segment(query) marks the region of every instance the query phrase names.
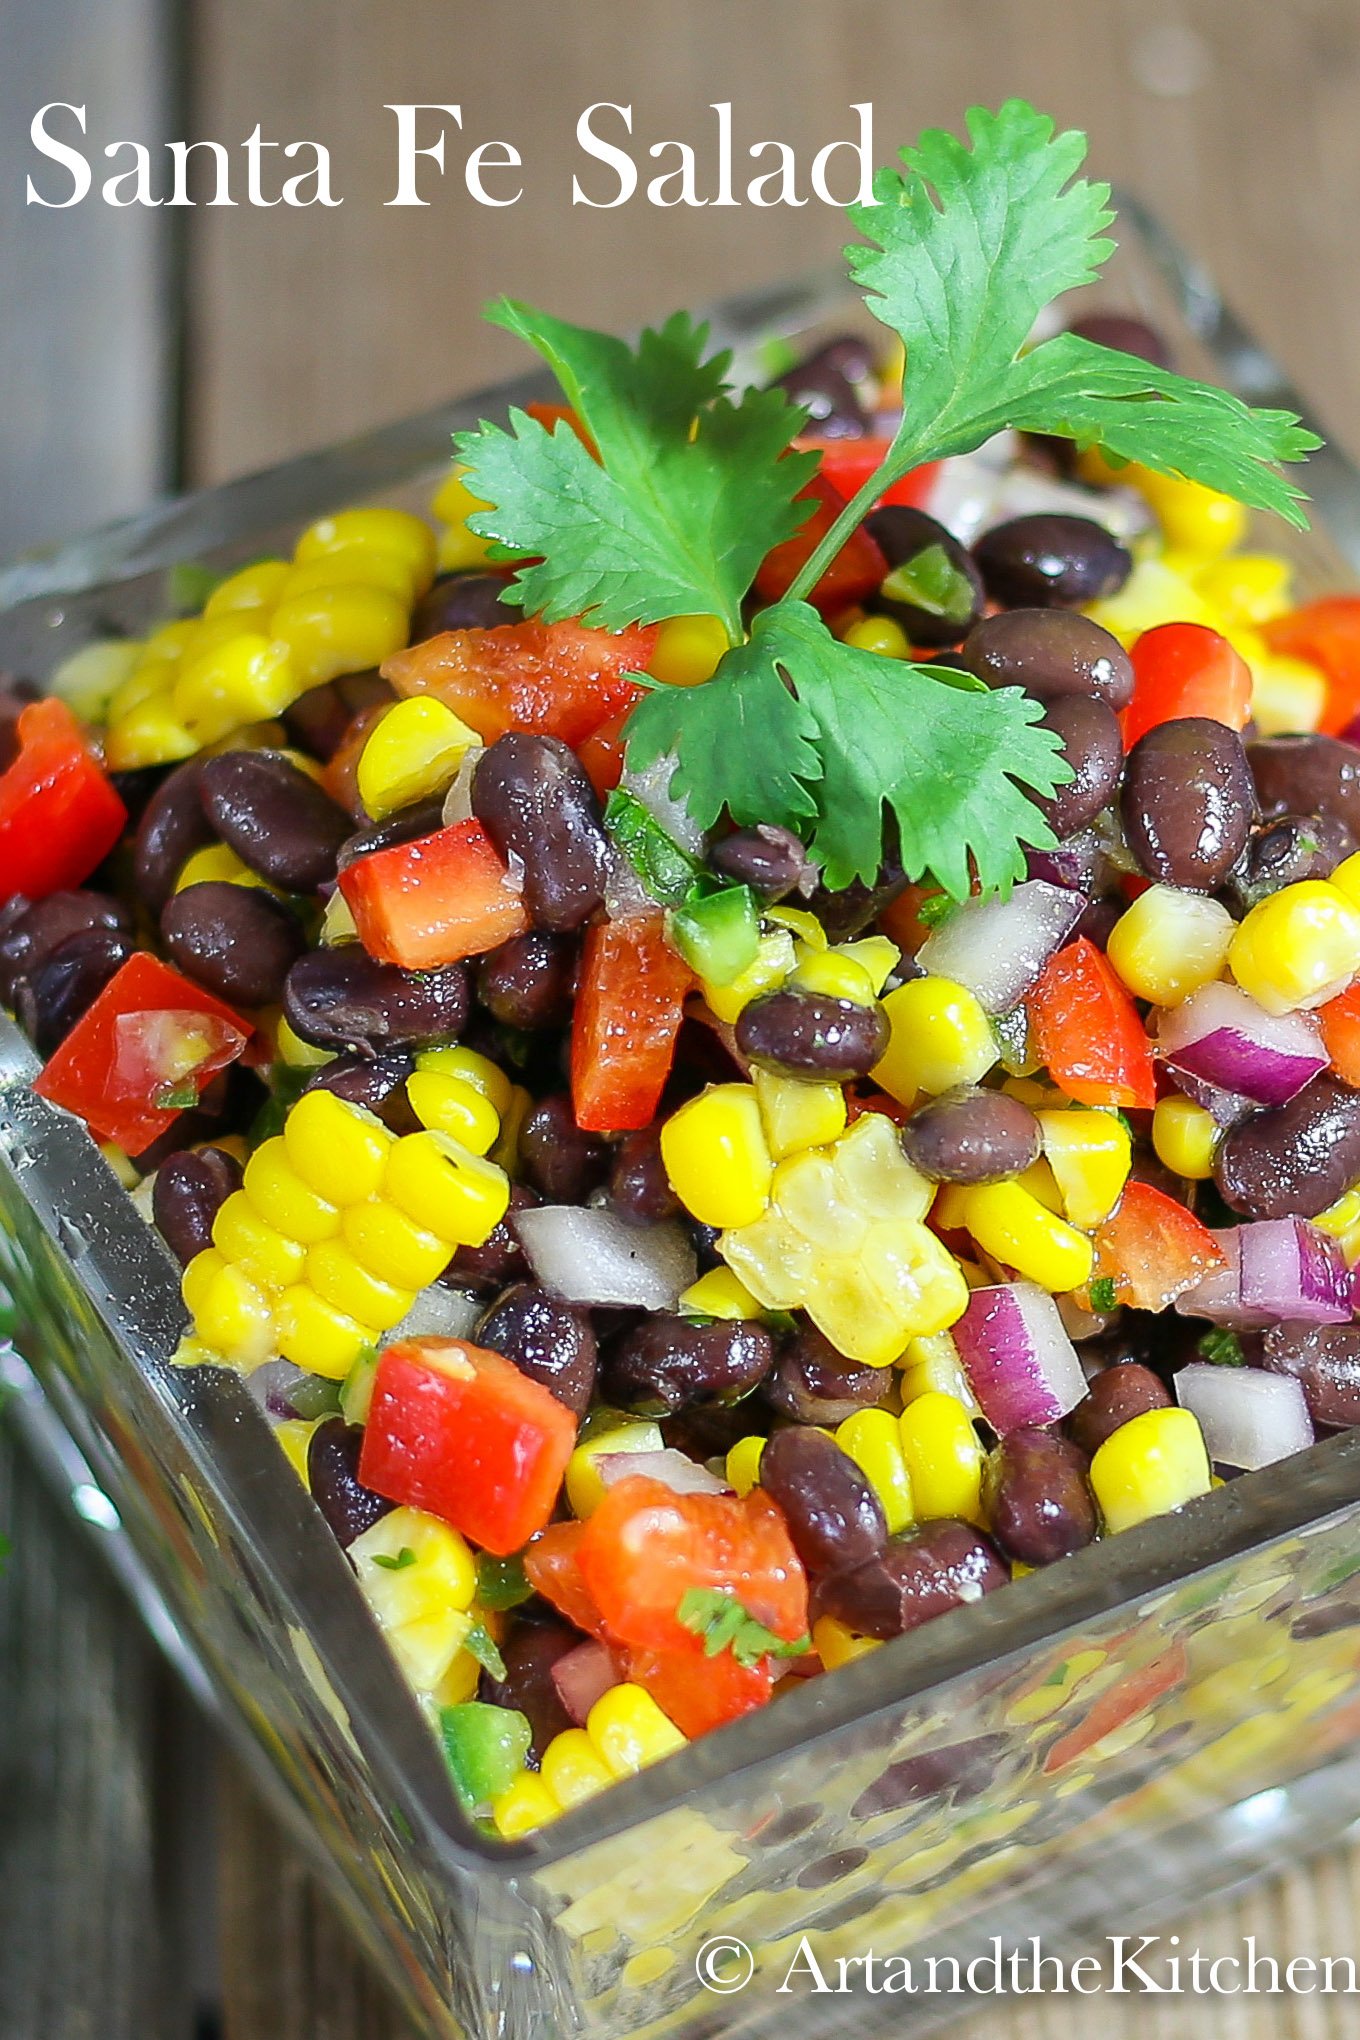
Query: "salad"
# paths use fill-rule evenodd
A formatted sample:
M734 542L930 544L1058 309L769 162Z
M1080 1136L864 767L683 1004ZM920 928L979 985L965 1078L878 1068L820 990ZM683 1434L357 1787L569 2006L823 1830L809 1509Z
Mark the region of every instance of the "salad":
M1287 558L1249 543L1248 510L1305 521L1288 468L1318 443L1297 421L1179 376L1143 321L1055 307L1107 258L1108 191L1079 177L1085 142L1019 102L969 115L966 142L932 130L879 177L847 260L886 342L841 335L741 392L683 314L631 345L508 302L491 311L553 367L562 398L461 435L431 522L387 507L345 510L214 585L148 638L81 653L45 699L14 679L0 701L0 991L44 1058L37 1092L82 1119L180 1264L189 1328L178 1359L246 1374L439 1736L469 1814L516 1839L683 1744L954 1609L1360 1419L1360 597L1295 603Z

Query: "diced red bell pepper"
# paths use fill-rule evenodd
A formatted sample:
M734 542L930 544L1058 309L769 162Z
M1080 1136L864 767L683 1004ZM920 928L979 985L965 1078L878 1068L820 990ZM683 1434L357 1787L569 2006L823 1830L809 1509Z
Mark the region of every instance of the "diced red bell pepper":
M599 727L578 746L578 756L598 797L603 801L620 782L625 762L625 731L630 710L626 709Z
M80 1116L97 1138L113 1142L135 1157L172 1126L179 1112L194 1104L212 1077L242 1054L253 1033L252 1023L160 960L139 951L123 965L50 1058L33 1086L38 1094Z
M79 887L119 840L128 819L125 805L87 743L77 719L63 701L51 698L26 705L17 719L18 755L0 777L0 900L21 893L35 900L62 889Z
M768 1657L749 1667L738 1662L729 1649L708 1657L700 1638L692 1636L687 1647L664 1651L633 1651L627 1654L627 1677L644 1688L681 1731L692 1740L767 1703L774 1685L772 1662Z
M388 1346L378 1363L360 1457L359 1478L364 1485L399 1505L416 1507L445 1520L475 1544L499 1557L516 1552L548 1524L576 1438L576 1418L543 1385L523 1374L500 1354L460 1341L424 1337Z
M1176 622L1149 629L1136 640L1131 653L1135 677L1134 694L1120 717L1125 750L1129 750L1149 729L1167 721L1195 717L1216 720L1237 731L1244 727L1249 717L1253 682L1249 667L1225 637L1201 624Z
M412 970L434 969L489 950L528 930L531 921L509 870L480 822L472 818L425 836L358 857L340 873L339 888L351 910L362 945L377 960Z
M1097 1697L1083 1719L1054 1742L1043 1761L1044 1775L1051 1775L1086 1754L1096 1743L1131 1721L1181 1686L1189 1674L1189 1662L1184 1645L1178 1642L1159 1657L1116 1681Z
M390 699L371 703L355 714L336 748L322 769L322 784L331 797L358 821L365 822L369 819L358 790L358 770L359 762L373 728L392 707Z
M1095 1236L1095 1276L1113 1281L1117 1302L1147 1311L1161 1311L1203 1277L1226 1265L1226 1254L1200 1220L1174 1198L1147 1184L1134 1181L1127 1184L1115 1213L1101 1225Z
M1151 1044L1132 1000L1102 952L1084 936L1058 952L1049 962L1026 1000L1038 1056L1061 1089L1078 1102L1092 1105L1149 1109L1155 1104L1155 1071Z
M1328 682L1325 711L1319 727L1327 734L1339 734L1360 711L1360 597L1341 595L1326 597L1264 624L1261 632L1272 651L1305 661L1320 669Z
M656 914L598 924L586 932L571 1038L571 1085L576 1121L583 1130L620 1132L646 1127L654 1116L672 1064L686 996L694 981L691 971L665 940L663 916Z
M772 603L782 598L846 506L846 500L820 472L812 477L795 500L813 502L815 509L798 531L769 552L755 575L755 592L763 602ZM834 613L866 598L880 587L889 570L886 557L862 524L851 533L806 599L821 611Z
M843 500L849 502L881 467L889 451L892 441L880 436L825 439L809 434L800 436L795 443L797 450L816 450L821 456L820 473ZM933 462L909 471L886 489L874 505L903 505L923 507L927 504L941 463Z
M551 1523L523 1554L524 1571L533 1589L565 1618L588 1635L604 1640L606 1632L602 1617L586 1589L579 1567L579 1547L587 1525L582 1521Z
M1315 1015L1320 1024L1324 1045L1336 1074L1348 1085L1360 1090L1360 981L1321 1007Z
M692 1589L720 1590L733 1594L750 1616L783 1640L793 1642L808 1633L808 1582L779 1508L757 1488L743 1498L714 1494L681 1494L644 1475L634 1475L612 1487L587 1522L577 1552L581 1578L610 1635L619 1642L647 1651L689 1653L695 1634L680 1621L679 1604Z
M381 671L402 696L429 693L444 701L489 744L512 728L552 735L574 747L621 710L632 706L645 692L628 676L646 670L656 643L656 626L633 626L615 634L570 620L551 624L534 617L518 623L446 632L392 656Z

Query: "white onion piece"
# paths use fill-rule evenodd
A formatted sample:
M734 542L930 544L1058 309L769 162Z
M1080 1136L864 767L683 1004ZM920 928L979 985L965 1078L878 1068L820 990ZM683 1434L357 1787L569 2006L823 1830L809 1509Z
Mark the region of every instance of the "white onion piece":
M593 1465L605 1489L635 1475L655 1480L678 1494L729 1494L733 1491L728 1483L676 1448L665 1448L658 1450L596 1454Z
M1211 1462L1249 1472L1288 1457L1314 1443L1314 1432L1301 1385L1297 1379L1259 1369L1191 1362L1173 1377L1178 1403L1198 1419Z
M623 853L611 844L608 851L604 891L604 902L608 920L623 921L643 915L655 915L658 904L647 892L635 867Z
M672 1309L682 1291L698 1278L693 1246L680 1224L670 1222L648 1227L630 1226L606 1209L565 1206L541 1206L516 1213L512 1222L539 1281L565 1300L592 1305L614 1305L656 1310Z
M1236 985L1217 982L1206 985L1160 1017L1156 1044L1157 1052L1172 1070L1263 1107L1286 1103L1329 1063L1317 1023L1301 1011L1272 1016Z
M963 545L970 545L989 517L1002 477L1017 458L1020 443L1017 435L1008 431L995 435L974 452L944 460L933 481L927 508Z
M1055 1299L1033 1283L1019 1282L974 1289L963 1317L950 1329L974 1394L987 1422L1001 1435L1021 1425L1048 1425L1066 1415L1087 1393L1086 1378L1076 1349L1064 1330Z
M571 1649L553 1663L550 1675L562 1706L577 1726L583 1726L594 1703L621 1680L610 1653L601 1643L591 1640Z
M445 797L441 819L444 826L452 826L472 819L471 792L472 780L478 764L485 753L484 746L479 743L470 748L461 759Z
M916 958L924 971L966 986L988 1013L1005 1014L1018 1004L1085 911L1086 898L1070 889L1039 879L1016 885L1009 899L966 900L928 937Z
M674 754L666 754L642 770L633 772L626 764L619 785L640 803L675 842L692 855L701 854L705 835L692 818L684 802L672 796L669 787L678 763Z
M1204 1318L1213 1324L1231 1330L1248 1330L1257 1328L1255 1319L1242 1306L1240 1281L1240 1238L1245 1228L1232 1228L1213 1232L1211 1236L1225 1255L1225 1265L1214 1269L1173 1299L1173 1307L1179 1315Z
M449 1288L435 1282L417 1293L407 1314L384 1338L384 1344L419 1337L442 1337L456 1340L468 1337L486 1308L485 1302L470 1292Z
M305 1370L282 1358L277 1358L260 1363L246 1378L247 1392L266 1413L276 1418L289 1418L296 1415L290 1392L300 1383L311 1378Z
M1044 514L1074 515L1099 524L1122 541L1151 529L1155 520L1146 501L1137 491L1119 486L1094 490L1058 480L1031 467L1016 465L1003 474L979 526L977 536L998 524L1017 517Z

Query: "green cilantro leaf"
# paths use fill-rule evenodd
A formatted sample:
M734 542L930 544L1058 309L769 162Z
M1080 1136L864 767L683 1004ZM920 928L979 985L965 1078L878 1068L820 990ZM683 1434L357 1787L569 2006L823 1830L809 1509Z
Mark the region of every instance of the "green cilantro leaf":
M879 657L836 641L812 607L784 600L755 616L750 641L727 655L715 679L696 688L654 688L630 718L630 758L644 765L671 752L679 759L672 785L700 826L711 826L725 807L738 825L777 821L807 834L832 889L875 876L881 864L885 808L895 817L902 865L912 879L930 872L947 893L960 901L970 893L970 855L983 890L1006 889L1024 872L1024 844L1047 848L1054 837L1020 786L1047 794L1070 776L1054 734L1036 726L1043 707L1017 690L985 691L965 673Z
M1247 1363L1240 1340L1234 1332L1222 1327L1215 1327L1204 1334L1197 1344L1197 1351L1205 1361L1224 1366L1241 1367Z
M792 1641L781 1638L754 1618L735 1595L720 1588L692 1588L682 1597L677 1612L681 1624L702 1639L706 1656L714 1657L727 1648L740 1666L749 1670L767 1656L787 1658L806 1654L811 1648L811 1639L805 1635Z
M454 437L470 494L491 506L469 518L472 530L497 542L497 557L543 556L519 567L507 596L551 621L576 616L611 630L692 612L718 615L734 640L741 636L741 601L767 551L796 532L809 510L794 500L818 463L815 454L785 454L804 417L779 390L748 391L735 402L725 393L729 353L702 358L708 331L680 313L632 347L615 337L560 321L519 302L501 300L487 315L542 353L599 453L598 461L566 422L551 431L522 412L511 411L509 432L488 424Z
M190 1079L174 1084L161 1085L154 1094L153 1102L157 1109L164 1111L177 1112L191 1109L197 1105L199 1094L198 1086Z
M413 1566L417 1563L416 1554L412 1548L403 1546L395 1556L387 1554L377 1553L372 1554L374 1564L384 1569L398 1571Z
M928 895L919 901L916 908L916 918L921 925L933 931L947 922L957 909L959 902L942 892Z
M610 792L604 810L604 824L614 843L627 857L649 895L661 904L678 906L687 900L702 869L697 860L674 840L645 805L620 786Z
M507 1675L505 1663L497 1644L486 1624L480 1620L475 1620L463 1640L463 1647L494 1680L503 1682Z
M1118 1306L1118 1287L1113 1277L1097 1277L1090 1282L1088 1290L1090 1308L1093 1313L1102 1314L1114 1311Z

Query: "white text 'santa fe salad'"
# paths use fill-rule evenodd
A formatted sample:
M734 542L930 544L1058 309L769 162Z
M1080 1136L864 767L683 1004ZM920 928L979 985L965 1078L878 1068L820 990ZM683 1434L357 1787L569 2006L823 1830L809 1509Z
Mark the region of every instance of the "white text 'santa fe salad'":
M949 1611L1360 1420L1360 849L1360 597L1295 602L1285 559L1246 538L1249 508L1304 522L1287 469L1317 443L1297 422L1181 377L1141 320L1049 310L1108 256L1106 189L1079 179L1084 141L1017 102L969 117L967 142L933 131L880 175L848 259L881 338L836 337L742 392L684 315L629 345L513 303L492 310L554 369L562 399L459 436L433 526L393 508L349 509L196 596L202 611L72 661L47 700L10 685L0 792L1 990L46 1059L37 1090L84 1120L183 1266L187 1362L222 1362L248 1376L437 1732L469 1813L511 1839L539 1828L632 1770Z

